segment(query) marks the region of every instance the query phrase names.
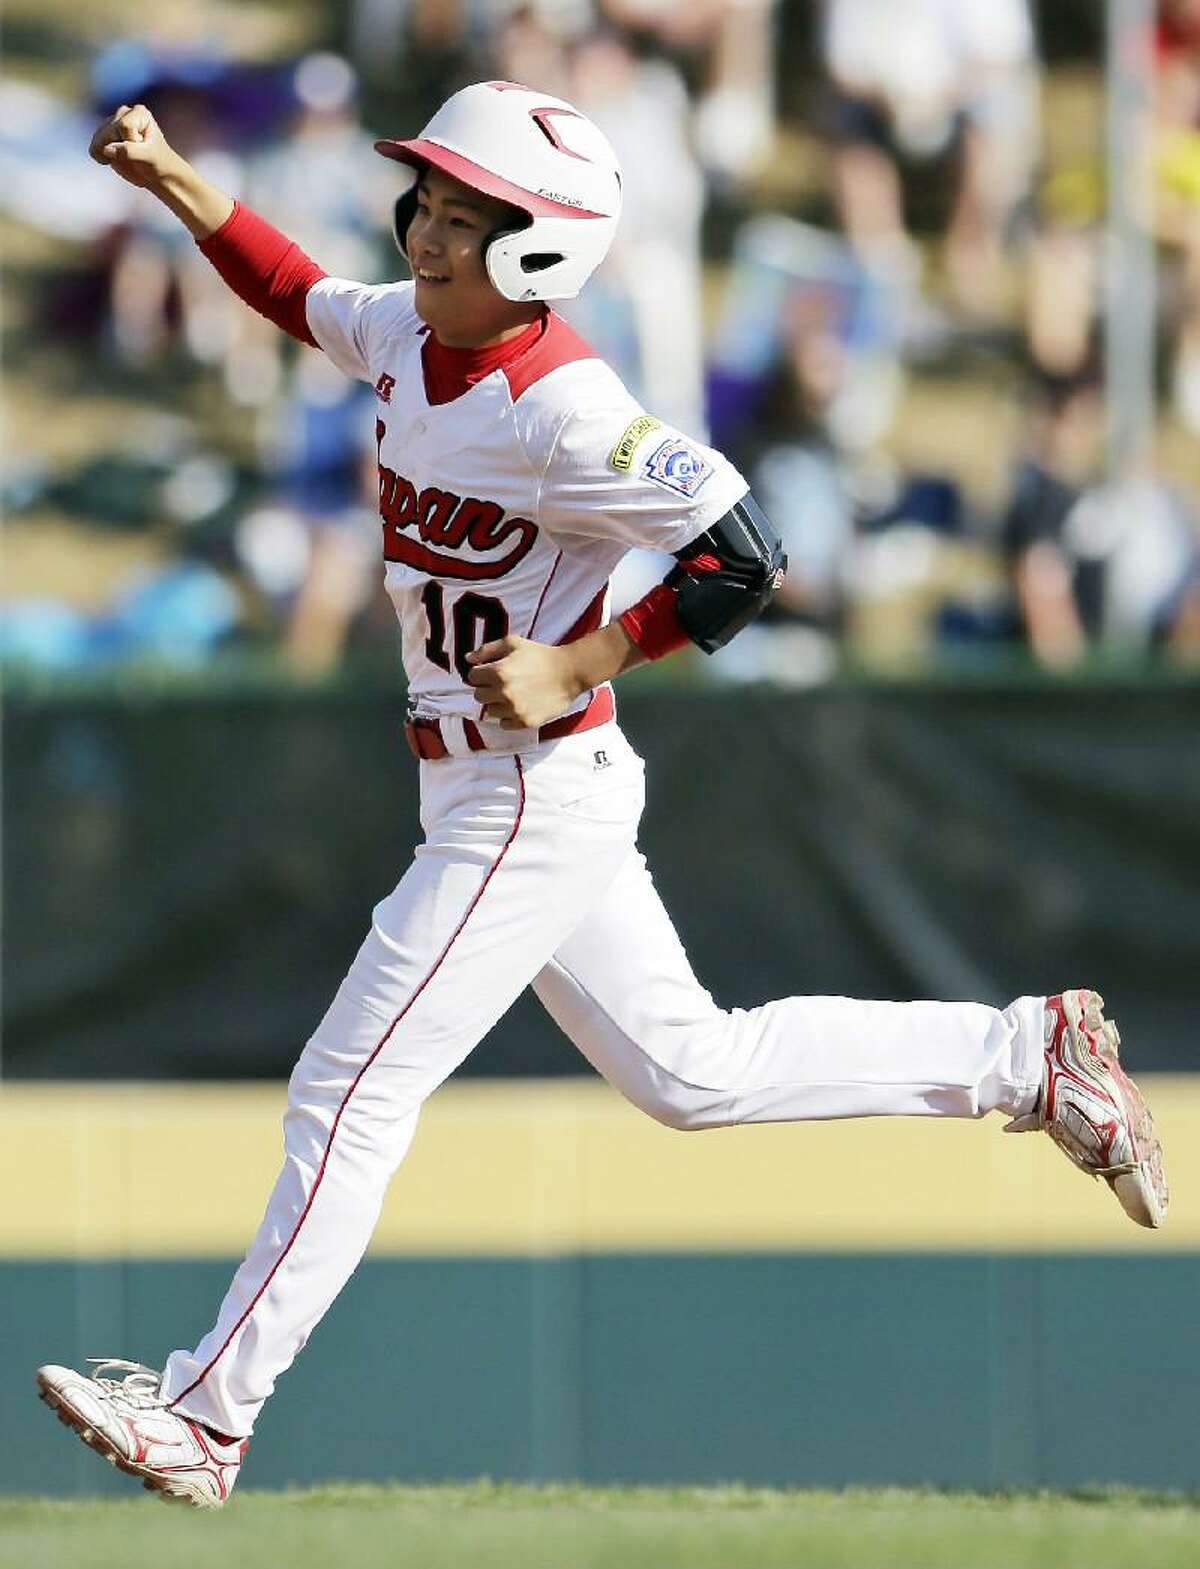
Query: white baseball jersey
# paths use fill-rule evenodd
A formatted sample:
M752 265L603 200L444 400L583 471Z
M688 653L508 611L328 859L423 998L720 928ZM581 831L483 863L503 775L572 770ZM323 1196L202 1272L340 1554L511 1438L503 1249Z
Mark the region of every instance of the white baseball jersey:
M370 287L326 276L307 292L307 319L314 338L341 370L375 385L386 587L399 616L409 693L423 714L479 718L478 698L466 682L466 655L484 642L512 633L554 644L577 638L608 621L608 582L619 559L634 545L674 553L690 543L747 492L747 483L726 457L645 414L612 370L556 315L530 351L445 404L429 404L420 350L427 330L415 310L410 282ZM573 707L585 707L592 694L584 693Z

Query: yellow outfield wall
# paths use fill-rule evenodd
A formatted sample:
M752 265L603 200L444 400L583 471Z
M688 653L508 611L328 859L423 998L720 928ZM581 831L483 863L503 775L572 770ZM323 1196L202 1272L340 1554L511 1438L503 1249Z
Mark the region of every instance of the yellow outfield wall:
M658 1126L597 1080L520 1080L450 1083L429 1101L408 1157L392 1185L371 1249L376 1256L494 1256L616 1252L1197 1251L1200 1243L1200 1076L1149 1076L1143 1082L1164 1141L1174 1200L1166 1228L1154 1235L1131 1226L1099 1184L1086 1182L1043 1137L1004 1135L999 1116L973 1122L913 1118L743 1127L684 1135ZM281 1156L282 1084L220 1085L7 1084L0 1088L0 1255L9 1259L239 1256L257 1223Z

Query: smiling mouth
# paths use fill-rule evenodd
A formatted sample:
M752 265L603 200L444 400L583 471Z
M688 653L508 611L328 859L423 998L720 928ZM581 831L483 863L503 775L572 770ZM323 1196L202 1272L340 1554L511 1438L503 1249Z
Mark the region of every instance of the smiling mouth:
M417 281L428 284L443 284L450 281L447 276L434 273L426 269L418 267L414 270Z

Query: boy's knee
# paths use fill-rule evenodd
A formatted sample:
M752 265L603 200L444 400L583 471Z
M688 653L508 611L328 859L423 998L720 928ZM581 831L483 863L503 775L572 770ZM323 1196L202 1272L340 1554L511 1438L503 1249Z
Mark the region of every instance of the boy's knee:
M731 1114L731 1098L727 1092L719 1092L692 1086L676 1085L639 1101L640 1107L661 1124L675 1131L692 1132L727 1125L733 1120Z

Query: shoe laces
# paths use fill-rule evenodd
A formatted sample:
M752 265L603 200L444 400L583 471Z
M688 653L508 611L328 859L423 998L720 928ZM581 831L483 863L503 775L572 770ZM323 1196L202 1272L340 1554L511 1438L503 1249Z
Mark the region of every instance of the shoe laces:
M161 1374L146 1365L118 1358L87 1358L93 1369L90 1380L108 1395L118 1395L129 1404L139 1409L161 1409L167 1404L160 1395ZM106 1369L120 1370L122 1376L118 1378L103 1376Z

